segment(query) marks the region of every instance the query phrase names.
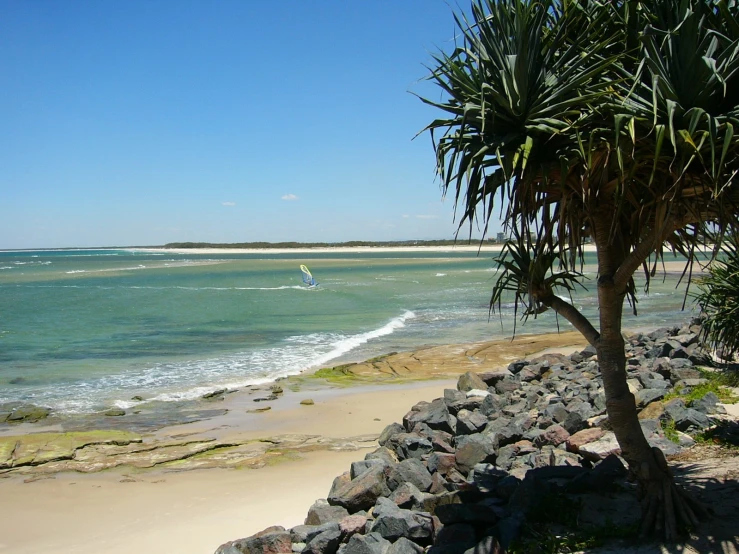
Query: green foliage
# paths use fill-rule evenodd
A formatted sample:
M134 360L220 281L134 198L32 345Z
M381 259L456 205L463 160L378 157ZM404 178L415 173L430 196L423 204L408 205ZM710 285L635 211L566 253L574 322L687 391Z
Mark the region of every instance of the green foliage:
M459 38L452 52L436 54L429 78L443 90L443 100L421 99L445 113L427 126L435 146L438 173L444 192L453 194L460 225L487 227L489 221L499 215L509 233L519 232L524 249L546 259L557 282L515 284L526 313L546 306L542 299L552 295L551 287L573 282L583 261L583 246L590 236L599 249L607 249L617 263L611 271L624 273L624 293L637 303L632 273L642 265L648 284L665 249L676 251L691 259L715 221L723 228L736 219L739 191L735 177L739 164L739 136L733 132L739 122L739 27L736 23L739 8L735 3L682 0L674 2L611 2L591 0L473 0L469 12L455 15ZM496 286L508 287L514 284L510 279Z
M739 237L733 232L723 245L724 258L716 259L709 266L707 276L698 280L698 293L694 295L697 302L706 316L702 323L702 336L705 342L719 354L724 359L732 360L739 349Z
M667 439L676 444L679 444L680 441L674 420L670 419L661 422L661 426L665 436Z

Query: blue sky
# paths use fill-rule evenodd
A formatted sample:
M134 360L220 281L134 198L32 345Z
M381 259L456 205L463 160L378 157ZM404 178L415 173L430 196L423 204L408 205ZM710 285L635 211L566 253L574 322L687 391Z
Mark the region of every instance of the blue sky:
M69 0L64 2L1 0L0 5L0 191L0 248L136 245L157 245L175 241L241 242L246 241L327 241L453 238L452 199L442 202L429 134L411 138L439 114L408 92L439 98L440 91L423 80L433 52L453 46L454 27L451 5L444 0L299 0L141 1L111 2Z

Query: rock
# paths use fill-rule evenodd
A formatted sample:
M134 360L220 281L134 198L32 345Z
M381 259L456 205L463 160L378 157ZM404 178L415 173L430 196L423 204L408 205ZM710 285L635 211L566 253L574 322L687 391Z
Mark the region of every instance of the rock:
M561 425L552 425L547 429L533 441L536 446L540 447L549 444L547 445L557 446L565 442L571 436Z
M39 421L48 417L51 411L49 408L28 404L26 405L22 405L12 408L10 412L6 417L6 421L12 423L28 422L30 423Z
M637 407L645 406L655 401L663 398L667 392L666 388L660 389L642 389L635 394Z
M351 479L354 479L372 467L385 467L389 465L385 460L379 459L372 459L366 460L361 461L353 462L350 468L350 475Z
M298 542L307 543L320 534L328 530L339 530L339 523L336 521L330 521L325 523L317 525L299 525L294 527L289 530L292 542Z
M433 523L430 514L401 509L393 502L386 498L379 498L373 512L375 518L370 531L379 533L384 538L393 542L402 537L412 539L416 542L430 543L433 532Z
M710 421L706 415L692 408L686 408L682 399L676 398L666 403L664 407L665 411L665 415L674 421L676 429L680 431L685 431L691 428L700 429L704 429L710 426Z
M132 397L131 400L139 402L144 401L144 397L140 396L141 395L136 395Z
M466 392L474 389L487 390L487 384L475 373L471 372L467 372L459 377L457 384L457 389L462 392Z
M461 409L457 414L457 421L456 430L457 434L470 434L479 432L488 424L488 418L478 411L472 412L466 409Z
M314 400L312 399L304 399L300 401L300 404L303 405L310 406L315 404Z
M411 432L416 423L426 423L430 428L445 431L453 434L455 425L453 423L452 417L443 399L438 399L419 407L419 410L413 410L407 414L403 419L403 425L408 432Z
M420 459L430 454L434 449L432 442L428 439L421 436L415 433L403 433L394 436L386 443L386 447L393 448L399 459L415 458Z
M313 526L342 520L350 514L344 507L340 506L330 505L325 499L319 499L310 507L304 524Z
M484 434L475 434L458 437L455 455L456 464L460 470L466 473L474 467L476 463L485 462L494 462L496 445L490 437Z
M275 526L266 529L252 536L223 544L216 550L215 554L285 554L292 553L292 542L289 533L284 528Z
M327 500L332 505L344 506L351 513L368 509L374 505L378 498L389 495L390 491L385 481L384 471L382 467L372 467L355 479L336 488L336 490L332 490Z
M263 413L272 409L271 408L270 406L265 406L267 407L264 407L253 409L246 410L246 413Z
M113 407L104 412L105 417L106 416L113 417L117 417L126 415L126 411L122 409L117 407Z
M339 521L339 528L342 534L342 539L345 543L349 538L358 533L363 533L366 527L368 519L367 516L356 514L345 517Z
M712 392L708 392L701 398L694 401L691 405L692 408L706 415L726 413L726 410L719 403L719 399L716 394Z
M456 462L455 454L451 453L434 452L427 458L427 468L431 473L438 472L444 475L455 466Z
M207 393L201 396L202 399L207 400L224 400L224 394L228 392L227 389L219 389L214 391Z
M327 529L308 542L302 552L305 554L335 554L338 549L342 536L337 524L336 528Z
M409 482L406 482L397 487L390 495L388 498L401 508L408 509L419 509L423 506L424 494L413 484Z
M380 435L378 439L378 443L383 447L392 437L401 433L405 433L406 431L404 427L398 423L394 422L384 428Z
M341 551L344 554L386 554L392 544L378 533L370 533L366 535L354 534Z
M386 461L390 465L399 462L398 458L395 452L384 446L381 446L374 451L369 453L365 456L365 460L377 459Z
M605 431L598 427L593 427L595 428L585 429L580 431L570 436L566 441L567 449L568 451L577 453L580 447L586 444L596 441L605 435Z
M425 466L420 460L411 458L404 460L397 464L389 467L385 469L385 476L387 485L390 490L394 490L404 483L408 482L413 484L421 491L428 491L431 486L432 482L431 476Z
M664 407L662 402L658 401L649 404L643 409L639 412L638 417L640 420L649 419L659 419L664 413Z
M609 431L604 434L601 438L580 446L578 450L578 453L585 458L592 461L600 461L612 454L620 454L621 451L614 433Z
M410 540L404 537L400 537L396 542L391 545L386 554L421 554L425 551L423 548Z

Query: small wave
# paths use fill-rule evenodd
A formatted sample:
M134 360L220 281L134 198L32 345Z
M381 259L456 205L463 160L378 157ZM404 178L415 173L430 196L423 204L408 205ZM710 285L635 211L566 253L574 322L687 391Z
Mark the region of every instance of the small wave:
M87 270L71 270L64 273L68 274L86 273L87 273Z
M448 275L445 273L438 273L434 276L438 277L442 277Z

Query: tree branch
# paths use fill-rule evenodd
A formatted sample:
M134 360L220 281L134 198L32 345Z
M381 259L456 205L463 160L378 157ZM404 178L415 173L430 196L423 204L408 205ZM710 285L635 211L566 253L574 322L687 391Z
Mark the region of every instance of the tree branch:
M587 318L570 303L549 292L549 294L542 298L538 298L538 301L554 310L555 312L563 317L573 325L584 337L591 345L595 347L600 335Z
M652 228L649 232L633 251L628 254L615 273L613 280L615 290L620 294L624 292L630 279L639 267L649 256L654 251L658 238L659 233L656 228Z

